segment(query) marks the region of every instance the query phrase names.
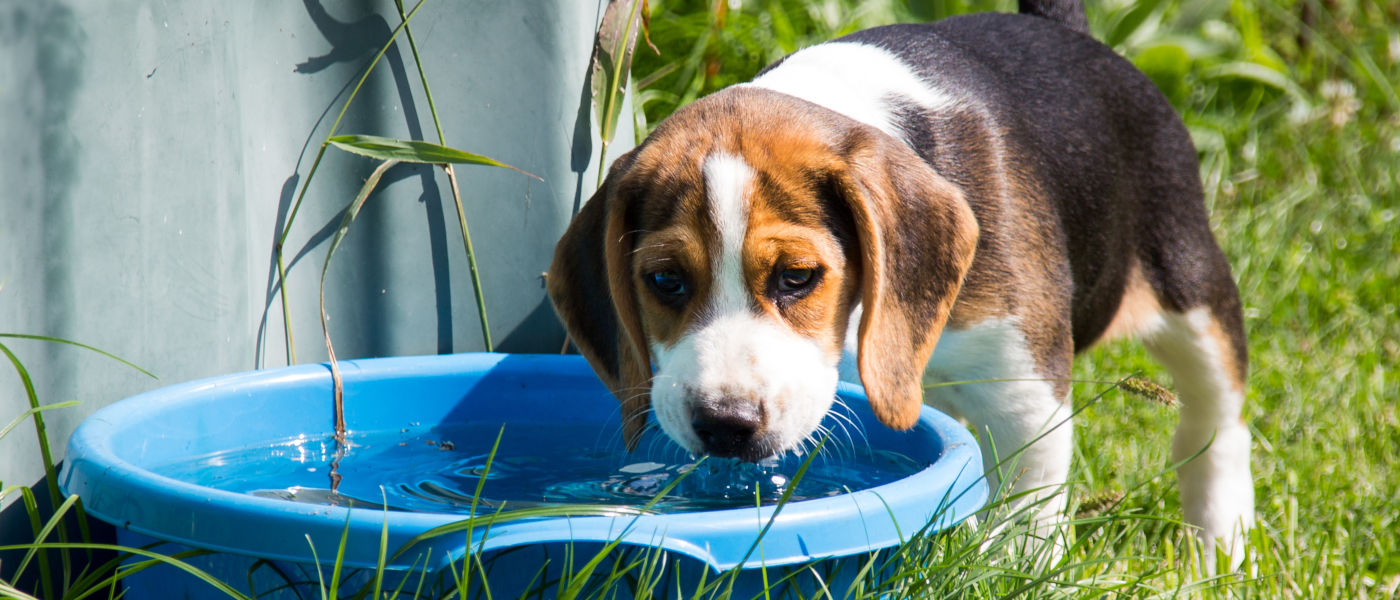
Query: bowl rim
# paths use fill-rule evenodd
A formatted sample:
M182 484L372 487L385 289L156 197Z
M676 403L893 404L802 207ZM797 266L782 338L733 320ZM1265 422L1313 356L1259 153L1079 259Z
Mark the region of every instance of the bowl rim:
M924 405L916 429L919 434L938 438L944 453L928 467L900 480L842 495L754 507L642 515L578 516L505 522L473 530L470 547L457 535L428 539L385 566L390 570L411 568L422 551L432 549L434 570L473 551L489 552L522 545L589 542L655 547L690 556L721 572L732 568L775 567L867 552L905 542L919 531L942 531L977 512L988 496L979 449L968 430L950 417ZM464 520L461 514L409 512L304 504L211 488L163 476L127 460L111 441L116 434L180 403L301 386L323 387L330 397L330 365L321 363L230 374L181 383L138 394L102 408L83 421L70 438L59 484L65 495L82 495L85 510L105 522L157 539L220 552L303 563L313 563L312 544L320 557L334 556L343 531L349 540L370 539L374 544L346 543L344 565L359 569L377 566L380 534L387 534L391 553L427 530ZM388 377L460 377L465 373L515 369L527 375L593 375L580 355L462 354L344 360L339 363L346 385ZM854 411L869 410L861 387L842 382L837 393ZM762 539L762 552L755 552L761 528L771 520L771 526ZM835 521L842 527L820 526Z

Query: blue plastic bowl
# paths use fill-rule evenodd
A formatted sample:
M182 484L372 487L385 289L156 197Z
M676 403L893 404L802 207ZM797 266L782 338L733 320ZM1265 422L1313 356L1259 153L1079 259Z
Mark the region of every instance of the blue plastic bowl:
M82 496L86 512L118 527L118 542L131 547L163 541L162 553L193 547L214 552L189 561L245 592L252 585L263 598L298 597L291 586L269 595L268 589L317 580L313 546L324 564L332 563L343 533L347 538L342 563L362 578L378 564L381 535L387 534L389 554L428 529L461 520L461 515L388 511L303 504L219 490L161 476L149 468L187 457L304 435L321 437L332 432L330 371L326 365L307 365L224 376L172 386L132 397L95 412L72 435L60 481L65 493ZM839 393L863 427L871 447L901 452L930 466L900 481L838 496L788 503L756 546L762 526L772 518L775 506L637 516L585 516L513 521L475 530L469 547L463 533L423 541L385 567L392 574L419 572L446 573L448 563L479 549L493 597L507 597L556 583L557 568L572 559L575 570L606 543L620 539L630 561L651 548L666 551L667 581L693 581L737 568L737 588L749 590L801 570L784 584L811 589L853 570L840 561L856 564L876 550L897 545L917 532L942 530L973 514L987 498L979 452L965 427L927 407L913 430L895 433L874 421L860 387L842 385ZM342 361L346 412L350 430L378 430L471 420L503 423L596 422L601 432L618 429L618 404L580 357L488 354L455 355ZM127 598L221 597L211 587L167 566L127 578ZM546 561L553 569L537 578Z

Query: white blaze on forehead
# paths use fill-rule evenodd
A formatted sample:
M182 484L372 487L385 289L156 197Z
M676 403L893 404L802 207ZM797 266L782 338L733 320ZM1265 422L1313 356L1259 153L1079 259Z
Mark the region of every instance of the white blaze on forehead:
M791 55L779 65L746 85L777 91L814 103L874 127L898 139L905 139L904 132L896 125L898 103L908 103L932 112L955 104L955 98L929 84L905 62L887 50L861 43L835 42L810 47Z
M750 196L753 171L742 159L729 154L717 153L706 158L703 168L709 210L720 236L720 251L714 259L714 295L711 309L720 313L727 313L747 308L750 304L743 271L742 251L750 210Z

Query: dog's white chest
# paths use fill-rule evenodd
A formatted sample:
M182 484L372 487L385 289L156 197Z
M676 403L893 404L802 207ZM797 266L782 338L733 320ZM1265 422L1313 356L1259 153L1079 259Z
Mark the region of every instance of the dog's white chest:
M925 402L957 417L973 419L987 401L986 397L992 389L1011 398L1027 398L1039 403L1045 398L1053 398L1053 384L1039 375L1027 341L1013 318L985 320L965 329L944 329L935 350L924 370ZM857 366L857 344L861 308L857 306L852 314L842 358L839 368L841 381L860 383Z

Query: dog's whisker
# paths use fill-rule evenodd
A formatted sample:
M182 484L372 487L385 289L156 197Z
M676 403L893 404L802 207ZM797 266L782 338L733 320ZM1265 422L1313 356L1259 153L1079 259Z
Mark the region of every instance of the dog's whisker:
M854 450L856 442L855 434L859 434L860 442L868 451L870 447L870 442L863 423L855 418L855 413L844 400L837 396L833 404L833 408L827 414L841 424Z
M832 421L836 428L827 428L837 448L844 448L850 451L853 457L857 448L855 439L850 430L855 426L848 419L833 418Z
M805 457L810 451L809 445L810 435L807 435L796 441L793 447L792 453L797 457Z
M854 460L858 454L844 423L835 420L836 427L825 427L824 434L828 440L827 444L832 448L832 460L839 462L843 461Z
M842 397L836 396L833 401L833 407L828 411L828 415L835 419L840 420L854 428L864 430L856 419L854 411L848 405Z
M835 435L834 430L830 427L823 425L816 430L814 434L822 439L826 439L826 443L823 447L822 456L823 459L831 459L839 462L848 458L847 451L849 450L843 442L840 436Z
M820 425L806 435L803 441L804 445L808 447L808 453L813 455L812 459L814 463L825 462L830 451L829 446L820 445L822 439L827 438L827 428Z
M624 428L634 423L639 419L645 422L650 415L651 411L649 408L627 416L622 422Z
M670 444L668 439L664 439L664 436L651 435L649 439L646 454L649 457L664 457L669 449Z

